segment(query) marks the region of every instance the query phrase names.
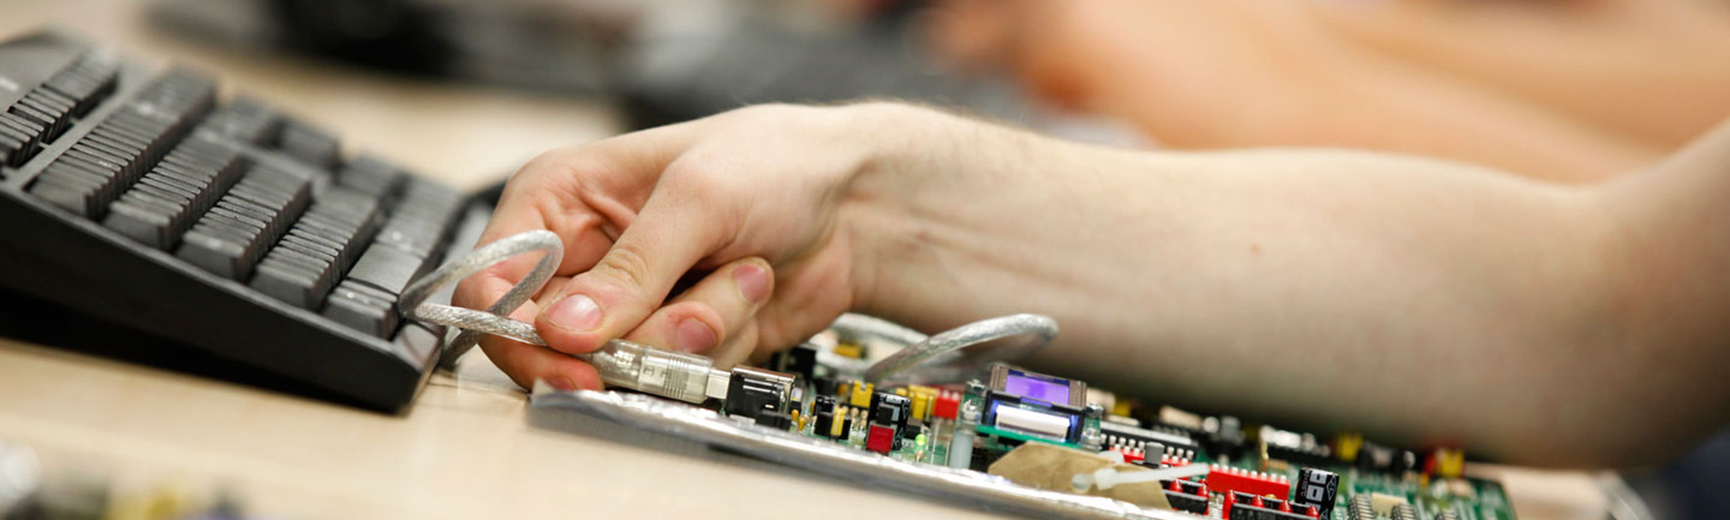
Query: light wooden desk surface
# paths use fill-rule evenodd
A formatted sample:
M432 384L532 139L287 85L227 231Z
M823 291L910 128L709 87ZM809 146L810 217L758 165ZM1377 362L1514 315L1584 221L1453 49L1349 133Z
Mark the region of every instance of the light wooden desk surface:
M477 352L468 357L458 375L436 375L407 416L388 416L232 384L0 339L0 439L36 448L51 478L79 476L108 480L121 489L145 489L177 481L195 489L225 488L236 492L251 511L277 518L725 517L730 518L983 518L987 515L797 472L708 460L531 427L525 422L525 396ZM244 92L340 133L348 148L372 151L464 188L488 184L546 148L604 137L617 131L616 114L603 104L517 94L483 87L441 85L291 60L267 59L217 51L174 40L145 28L137 2L91 0L13 0L0 10L0 36L49 25L63 27L151 62L180 61L219 75L228 90ZM1588 475L1504 469L1510 493L1522 518L1594 518L1602 503Z

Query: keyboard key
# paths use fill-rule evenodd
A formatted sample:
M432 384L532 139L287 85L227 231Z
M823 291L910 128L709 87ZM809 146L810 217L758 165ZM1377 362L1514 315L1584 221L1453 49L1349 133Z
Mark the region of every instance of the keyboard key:
M0 124L0 166L9 166L16 167L22 165L33 151L34 143L30 134L23 129L10 125Z
M155 166L171 144L180 142L193 122L203 117L214 101L214 83L207 77L182 69L173 69L158 77L141 89L137 97L111 115L54 161L33 181L28 191L39 198L89 218L100 218L110 203L137 181L144 171ZM0 114L0 128L17 127L6 123L14 114ZM93 183L83 174L96 175Z
M71 107L69 101L62 106L59 101L48 97L39 90L33 90L11 106L8 112L37 124L45 129L39 141L45 143L55 140L65 130L70 122L70 113Z
M115 89L119 66L118 58L104 52L86 52L71 65L57 72L43 83L43 88L63 95L75 101L73 116L82 116L95 106Z
M329 297L324 312L326 316L363 332L386 338L390 337L400 323L399 316L394 309L399 296L412 280L434 268L430 258L416 255L388 245L375 242L356 263L349 275Z
M393 199L408 176L396 167L370 156L363 155L346 164L334 179L337 183L378 199Z
M340 142L328 132L297 121L288 121L283 126L279 135L277 146L280 150L303 161L323 169L334 168L340 156Z
M425 259L391 247L369 247L350 272L347 280L367 284L393 295L400 294L413 278L421 274L425 264Z
M220 134L238 140L257 145L277 141L283 121L279 115L261 103L249 98L238 98L219 108L201 125L200 129Z
M244 162L239 156L239 151L227 145L199 138L191 138L181 143L149 173L110 206L103 224L141 243L160 249L172 250L197 216L204 214L215 202L217 196L227 191L237 178Z
M13 113L0 114L0 130L8 134L14 139L23 142L7 159L6 164L16 167L26 162L36 154L38 145L45 135L46 131L45 127L26 118Z
M328 298L322 314L332 320L364 333L388 339L401 323L401 319L395 308L397 295L386 293L375 288L349 281L345 281L336 287Z
M291 252L285 252L277 248L259 264L250 286L271 297L299 307L311 309L318 303L321 295L318 288L320 275L315 260L300 257Z
M447 239L446 231L458 216L463 200L462 196L453 190L427 181L417 179L408 182L403 195L390 218L379 231L379 242L408 251L419 256L429 256L444 246Z
M251 285L263 292L286 302L316 311L335 283L352 265L359 249L370 242L377 229L378 204L374 199L342 187L331 187L318 197L286 234L265 256L259 264Z

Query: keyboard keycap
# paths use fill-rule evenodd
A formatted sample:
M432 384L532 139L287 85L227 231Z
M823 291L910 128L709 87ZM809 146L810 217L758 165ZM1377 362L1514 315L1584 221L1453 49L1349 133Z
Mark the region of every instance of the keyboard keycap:
M318 294L320 272L314 260L298 256L292 252L285 252L274 248L272 253L260 262L250 285L261 292L284 302L301 307L311 309L318 303L322 294Z
M171 250L194 221L214 204L217 196L227 191L237 178L244 162L239 156L239 151L228 145L194 137L184 141L148 174L110 206L104 225L144 244L160 249Z
M219 108L201 125L200 129L217 133L238 140L257 145L276 141L279 137L282 121L281 117L272 110L257 101L245 97L232 100L227 104Z
M276 147L284 152L322 169L330 169L335 166L340 156L340 142L328 132L297 121L287 121L281 129Z
M82 116L95 106L115 89L119 66L118 58L104 52L95 51L85 53L71 65L57 72L42 84L44 88L63 95L75 101L73 116Z
M322 314L330 319L361 332L383 338L389 338L401 323L400 315L395 310L397 295L386 293L375 288L350 281L345 281L337 286L331 293L327 300Z
M180 142L192 124L207 112L215 97L214 82L207 77L182 69L171 69L141 89L137 97L111 115L54 161L33 181L28 191L39 198L89 218L100 218L110 202L137 181L143 172L156 164L171 144ZM71 182L78 172L97 174L96 182ZM0 127L7 126L4 122L14 114L0 114Z
M394 308L400 294L414 278L423 274L432 268L428 258L414 255L406 251L375 242L356 263L346 279L331 294L323 311L326 316L358 330L384 338L390 337L400 323L399 317Z
M335 178L337 183L378 199L392 199L407 178L406 174L396 167L370 156L362 155L345 165Z
M371 241L377 229L378 202L371 198L343 187L331 187L318 197L281 240L265 256L258 266L258 271L251 282L252 286L283 301L316 311L337 280L351 267L360 248Z
M425 257L430 255L444 246L447 239L446 232L459 214L463 199L461 195L450 189L419 179L408 182L401 200L396 206L392 215L379 232L379 242Z
M276 242L306 207L310 198L310 182L304 178L263 165L256 165L187 233L177 255L191 263L215 274L237 280L250 278L254 265L264 256L267 246Z

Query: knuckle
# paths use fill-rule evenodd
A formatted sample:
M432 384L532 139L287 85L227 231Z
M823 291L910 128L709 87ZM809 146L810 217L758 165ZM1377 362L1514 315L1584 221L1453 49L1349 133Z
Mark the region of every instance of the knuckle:
M633 242L621 242L616 244L596 265L590 272L606 277L631 289L644 289L651 278L651 266L647 252Z
M737 109L732 112L739 115L755 118L758 117L778 117L797 110L804 107L798 105L783 103L762 103Z
M565 162L566 150L562 149L553 149L541 153L528 161L512 175L511 180L514 181L531 178L544 172L558 170L560 165Z
M729 174L728 159L712 154L698 152L669 166L664 175L666 186L665 194L678 198L681 204L693 204L705 206L712 206L719 202L735 200L737 196L745 195L734 175Z

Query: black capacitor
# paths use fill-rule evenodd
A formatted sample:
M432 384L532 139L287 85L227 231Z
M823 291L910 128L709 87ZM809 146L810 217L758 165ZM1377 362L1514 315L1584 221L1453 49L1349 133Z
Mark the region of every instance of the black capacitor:
M1340 478L1338 474L1320 469L1305 467L1300 470L1292 502L1297 505L1314 506L1320 511L1320 518L1332 518L1331 511L1335 504Z
M1359 471L1372 472L1388 471L1392 467L1397 451L1392 448L1365 441L1360 447L1354 464Z
M845 441L849 439L853 428L852 414L846 414L843 419L843 426L840 437L837 439Z
M814 417L813 432L822 437L829 438L832 430L834 418L833 412L826 410L820 410L814 413Z
M906 397L887 392L878 392L873 396L871 409L869 410L871 423L893 427L898 433L904 429L911 414L911 400Z
M1397 474L1416 470L1419 466L1417 453L1409 450L1401 450L1397 452L1389 469L1390 472Z
M916 419L909 420L908 426L900 430L900 437L909 440L915 439L924 429L923 421Z
M814 417L813 431L820 436L827 438L831 436L831 432L836 411L836 398L831 395L818 395L813 400L812 413Z
M837 396L839 388L838 382L831 378L819 377L815 377L810 379L815 394L821 396Z

